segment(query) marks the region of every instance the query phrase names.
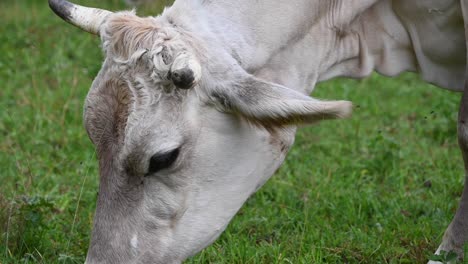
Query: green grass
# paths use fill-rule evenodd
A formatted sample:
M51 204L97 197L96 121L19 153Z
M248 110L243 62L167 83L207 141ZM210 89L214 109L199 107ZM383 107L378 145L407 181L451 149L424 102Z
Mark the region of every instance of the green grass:
M424 83L414 74L405 74L397 78L386 78L375 75L362 81L336 80L319 85L314 95L323 98L352 100L357 107L351 120L323 122L319 125L300 129L295 144L283 166L261 190L248 201L217 242L187 262L190 263L423 263L437 247L444 231L456 209L463 185L463 166L456 139L456 117L460 95ZM45 0L1 0L0 5L1 28L0 38L0 263L78 263L84 261L93 217L98 181L97 163L93 148L82 125L82 105L93 78L100 68L102 56L99 46L99 39L64 23L51 13ZM117 10L125 7L120 0L96 1L88 0L79 3ZM155 5L144 10L146 14L159 12L162 7Z

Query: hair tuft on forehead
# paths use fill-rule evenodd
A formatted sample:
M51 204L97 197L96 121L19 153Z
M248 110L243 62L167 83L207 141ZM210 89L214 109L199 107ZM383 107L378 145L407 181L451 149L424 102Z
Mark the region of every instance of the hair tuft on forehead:
M101 35L103 42L103 46L108 55L127 58L139 49L151 49L153 44L160 35L161 28L154 17L148 17L142 18L137 16L134 11L127 11L116 13L111 15L105 23L102 30Z

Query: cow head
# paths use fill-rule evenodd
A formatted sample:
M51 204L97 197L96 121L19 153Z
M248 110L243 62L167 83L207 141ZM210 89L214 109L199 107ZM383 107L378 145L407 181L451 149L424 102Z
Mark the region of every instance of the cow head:
M52 9L67 21L101 37L106 59L87 96L84 113L85 127L97 150L100 168L100 185L92 237L86 263L168 263L179 262L203 249L217 238L248 197L268 179L280 165L294 138L294 125L313 122L328 118L344 117L350 113L351 103L343 101L319 101L283 86L262 80L245 72L229 55L222 52L222 47L208 47L206 41L172 23L163 17L140 18L131 12L112 13L108 11L83 7L61 0L49 0Z

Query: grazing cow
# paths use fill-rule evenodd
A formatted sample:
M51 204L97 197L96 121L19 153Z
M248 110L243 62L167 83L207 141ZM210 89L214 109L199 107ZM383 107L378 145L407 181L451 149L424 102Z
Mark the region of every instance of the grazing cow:
M141 18L130 12L114 12L80 6L61 0L48 0L57 15L72 24L101 37L105 61L87 96L84 112L84 122L90 138L96 147L100 166L100 185L92 236L86 263L178 263L212 243L221 233L248 197L261 187L281 164L294 140L296 125L313 123L325 119L345 117L351 113L351 103L346 101L321 101L308 96L317 82L340 76L362 78L376 71L391 77L405 71L417 71L426 81L454 91L464 92L466 74L466 48L464 15L468 16L467 0L294 0L290 1L246 0L178 0L160 16ZM468 189L465 188L459 208L438 250L455 251L462 257L462 245L468 238ZM461 102L459 121L459 141L468 171L468 91Z

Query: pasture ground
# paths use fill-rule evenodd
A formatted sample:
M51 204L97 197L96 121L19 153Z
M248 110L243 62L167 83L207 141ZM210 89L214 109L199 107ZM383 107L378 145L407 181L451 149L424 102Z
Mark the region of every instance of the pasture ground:
M463 185L462 159L457 146L456 119L460 94L452 93L424 83L414 74L404 74L394 79L374 75L364 80L335 80L318 86L313 96L321 98L352 100L356 106L353 117L347 120L324 122L316 126L300 129L295 144L283 166L259 192L249 199L217 242L187 262L190 263L424 263L437 247L444 231L456 209ZM82 105L93 78L99 70L102 59L98 38L80 31L58 19L49 9L46 0L1 0L0 6L0 184L0 263L83 263L88 245L98 183L97 163L93 148L82 125ZM115 10L125 8L121 0L94 1L83 0L77 2ZM163 8L161 4L144 8L143 14L154 14Z

